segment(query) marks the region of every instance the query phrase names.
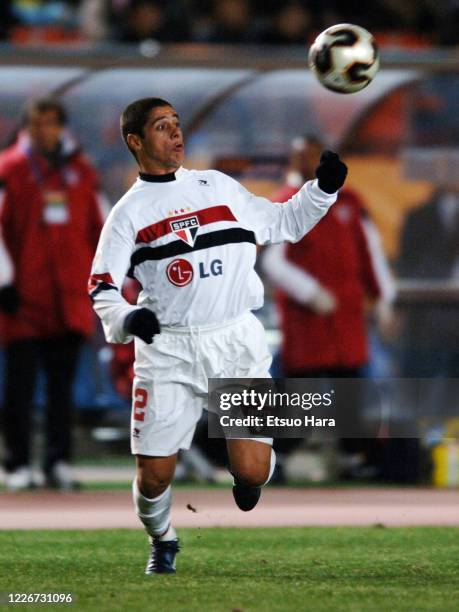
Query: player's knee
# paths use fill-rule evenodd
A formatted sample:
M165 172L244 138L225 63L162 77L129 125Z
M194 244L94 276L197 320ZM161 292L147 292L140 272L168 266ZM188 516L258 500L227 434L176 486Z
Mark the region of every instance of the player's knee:
M150 473L141 471L137 476L137 483L140 493L145 497L149 499L154 499L164 492L170 484L171 480L168 476L164 476L160 474Z
M269 479L270 468L269 464L249 462L241 462L234 471L234 473L238 481L249 486L262 486Z

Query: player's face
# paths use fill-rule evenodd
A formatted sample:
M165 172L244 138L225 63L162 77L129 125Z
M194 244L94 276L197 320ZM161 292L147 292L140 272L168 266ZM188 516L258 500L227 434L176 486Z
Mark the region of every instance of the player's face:
M27 127L33 146L37 149L45 153L52 153L57 149L62 135L63 127L59 119L58 113L54 110L48 110L46 111L35 111L31 112L27 122Z
M184 149L183 134L180 125L179 117L177 111L172 107L166 106L156 108L151 110L149 117L144 127L144 137L138 140L140 146L136 151L139 163L144 170L151 173L166 173L175 171L183 164L184 156Z

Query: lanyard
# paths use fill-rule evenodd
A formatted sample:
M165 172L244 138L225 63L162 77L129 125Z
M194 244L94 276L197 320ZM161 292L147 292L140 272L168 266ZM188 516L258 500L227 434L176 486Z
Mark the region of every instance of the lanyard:
M26 155L33 174L37 182L40 186L44 186L45 180L45 176L42 171L37 161L36 156L33 152L31 147L26 147ZM62 189L66 190L68 186L68 182L64 172L60 168L56 170L58 170Z

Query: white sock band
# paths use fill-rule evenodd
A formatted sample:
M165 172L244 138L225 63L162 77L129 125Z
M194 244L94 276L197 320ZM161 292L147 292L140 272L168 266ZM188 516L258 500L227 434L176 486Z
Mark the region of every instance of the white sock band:
M153 537L161 536L167 531L170 525L171 491L171 485L159 496L153 499L149 499L143 496L140 492L137 483L136 477L133 482L133 498L138 516L144 525L148 534Z
M267 480L266 481L262 486L264 486L269 483L273 475L276 464L276 455L275 451L271 448L270 467L269 475Z

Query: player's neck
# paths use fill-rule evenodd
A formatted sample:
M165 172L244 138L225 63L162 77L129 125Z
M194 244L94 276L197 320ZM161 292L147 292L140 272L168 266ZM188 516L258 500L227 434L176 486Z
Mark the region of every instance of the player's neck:
M158 176L172 174L178 170L180 166L166 166L149 161L139 163L139 173L152 176Z
M154 183L161 183L168 182L176 180L176 175L174 172L163 174L151 174L140 171L139 174L139 178L143 181Z

